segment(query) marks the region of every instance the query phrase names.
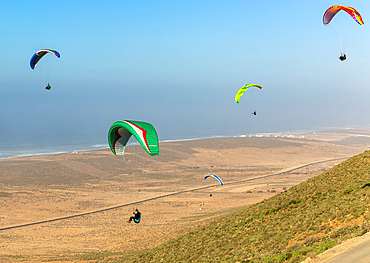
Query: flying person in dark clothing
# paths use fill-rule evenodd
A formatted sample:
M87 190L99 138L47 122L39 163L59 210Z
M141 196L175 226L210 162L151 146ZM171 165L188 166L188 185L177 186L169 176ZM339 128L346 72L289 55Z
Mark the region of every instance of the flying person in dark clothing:
M141 218L141 211L140 213L138 209L137 209L133 211L134 216L131 216L127 222L130 223L131 223L132 219L135 223L139 223Z
M346 54L340 54L342 55L338 58L342 61L345 61L346 59Z
M50 90L51 88L50 84L48 83L46 87L45 88L46 90Z

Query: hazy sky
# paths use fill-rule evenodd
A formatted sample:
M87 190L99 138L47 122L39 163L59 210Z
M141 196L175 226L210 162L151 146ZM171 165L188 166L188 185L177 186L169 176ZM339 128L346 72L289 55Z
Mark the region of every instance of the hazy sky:
M216 135L231 135L298 130L310 130L328 127L365 127L370 123L369 90L370 33L366 22L370 23L370 2L365 0L339 3L325 0L289 1L231 1L204 0L164 1L67 1L31 1L3 0L0 9L1 70L0 76L0 144L28 134L29 138L48 136L58 142L58 134L66 137L106 141L108 127L117 120L124 119L148 121L155 126L161 140L201 137ZM325 10L333 4L349 5L360 11L366 25L359 26L348 16L348 23L354 25L353 34L347 50L347 61L339 62L339 43L334 25L324 26L321 19ZM61 59L55 58L50 91L44 90L45 83L39 72L30 69L29 60L36 51L45 48L60 51ZM251 91L250 98L242 98L240 104L235 104L234 97L238 89L246 83L258 83L265 89ZM250 115L255 107L258 116Z

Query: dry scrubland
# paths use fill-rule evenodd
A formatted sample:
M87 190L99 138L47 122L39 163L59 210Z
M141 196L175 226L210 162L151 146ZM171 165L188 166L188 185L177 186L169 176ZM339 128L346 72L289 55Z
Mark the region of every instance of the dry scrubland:
M29 223L97 210L194 188L215 185L210 188L182 193L137 204L143 215L141 224L130 224L126 223L133 206L127 206L99 213L46 223L5 230L0 230L0 261L5 262L39 262L43 260L85 262L92 260L107 260L130 258L135 255L137 250L150 249L192 230L202 227L211 222L243 207L262 201L327 170L344 159L364 151L370 143L368 131L352 130L308 134L309 139L265 138L224 138L162 143L159 156L149 156L138 146L128 147L128 153L123 157L116 157L108 150L0 160L0 228ZM337 160L312 165L286 174L232 184L233 182L275 173L310 163L337 158ZM208 173L218 174L226 184L222 187L211 179L203 180L203 176Z
M133 262L261 262L290 262L294 263L311 258L347 240L361 236L370 231L370 150L353 157L325 172L266 200L246 208L166 243L150 251L141 254ZM359 259L368 261L368 249Z

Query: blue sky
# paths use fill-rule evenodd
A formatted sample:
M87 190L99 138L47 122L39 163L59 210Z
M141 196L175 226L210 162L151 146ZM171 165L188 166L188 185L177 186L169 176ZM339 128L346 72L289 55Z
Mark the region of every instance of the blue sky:
M0 32L2 64L0 74L0 144L25 136L31 141L40 137L60 144L60 138L83 139L93 142L106 142L107 131L112 123L120 119L142 120L154 124L161 140L227 135L319 129L330 127L367 127L370 120L368 101L370 95L368 65L370 58L369 46L370 1L353 1L346 3L319 0L305 1L202 1L55 1L44 1L3 1L0 10ZM364 19L365 25L356 27L347 50L348 61L340 62L337 36L333 26L324 27L322 17L326 9L335 4L347 5L358 9ZM39 73L30 69L29 60L35 51L44 48L56 49L61 53L61 58L54 63L50 91L44 90L45 82ZM240 105L235 103L234 97L238 89L246 83L257 83L264 87L263 91L250 91L250 98L242 98ZM258 116L249 114L255 106Z

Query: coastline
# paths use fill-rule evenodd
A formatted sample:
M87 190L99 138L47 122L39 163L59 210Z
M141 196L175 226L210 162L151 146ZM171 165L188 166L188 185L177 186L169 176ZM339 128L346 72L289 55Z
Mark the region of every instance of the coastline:
M44 156L60 154L76 152L82 152L100 150L109 148L108 143L99 142L95 142L85 143L79 145L74 141L67 143L68 144L39 148L30 149L29 150L30 146L20 145L9 146L2 148L0 146L0 160L5 159L20 158L24 157L39 156ZM202 137L187 138L177 139L166 139L160 140L160 143L176 142L185 141L190 141L203 139L220 138L247 137L251 136L254 137L262 137L267 136L272 134L277 135L297 135L320 131L322 130L294 130L296 131L281 132L261 133L249 134L227 135L214 135ZM128 145L129 146L137 145L139 143L132 137Z

